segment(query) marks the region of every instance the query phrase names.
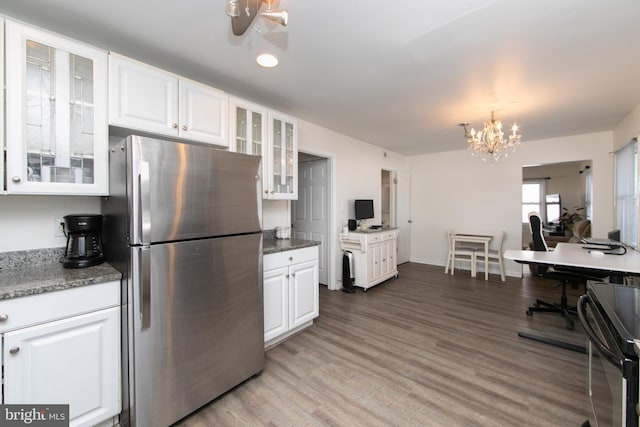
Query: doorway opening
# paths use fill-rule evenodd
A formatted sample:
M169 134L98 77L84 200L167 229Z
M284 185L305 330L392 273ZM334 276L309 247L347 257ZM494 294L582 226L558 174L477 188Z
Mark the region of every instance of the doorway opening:
M548 245L552 247L559 242L569 241L574 237L574 226L577 221L589 221L589 228L583 228L585 224L581 224L575 231L586 234L579 237L590 237L592 214L592 160L575 161L531 166L523 166L522 171L523 184L522 203L522 248L528 248L531 238L528 221L528 213L533 210L540 213L544 222L545 232L545 239Z
M291 206L291 217L292 237L296 239L314 240L320 242L319 249L319 282L332 290L336 289L337 284L333 272L333 263L329 261L334 259L335 253L336 237L329 231L334 229L333 224L334 220L333 215L333 158L319 154L298 151L298 200L293 200Z
M395 215L396 211L395 194L395 172L393 171L381 169L381 224L383 228L396 227L396 220Z

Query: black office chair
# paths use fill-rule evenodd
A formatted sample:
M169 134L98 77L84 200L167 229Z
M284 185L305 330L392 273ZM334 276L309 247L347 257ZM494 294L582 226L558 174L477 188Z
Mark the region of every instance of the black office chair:
M576 306L568 306L567 293L567 285L577 288L581 285L586 287L587 280L599 280L607 276L600 272L594 271L587 269L556 267L552 267L544 265L534 264L533 273L541 277L559 280L562 288L561 298L559 303L550 303L537 299L533 306L529 307L526 313L528 316L532 316L534 312L545 312L558 313L565 319L567 329L574 330L574 322L571 316L577 315ZM539 213L532 211L529 215L529 222L532 235L533 247L533 251L550 251L543 237L543 225Z

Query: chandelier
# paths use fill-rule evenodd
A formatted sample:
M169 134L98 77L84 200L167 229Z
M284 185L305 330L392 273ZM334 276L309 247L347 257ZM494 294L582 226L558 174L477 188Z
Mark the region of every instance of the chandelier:
M464 129L468 144L468 148L474 157L478 157L486 161L497 161L504 157L507 157L510 149L514 150L521 144L521 137L518 126L514 123L511 129L511 133L506 140L502 128L502 124L500 120L495 119L494 111L491 111L491 121L484 123L484 127L482 131L476 132L473 128L468 132L469 122L459 123Z

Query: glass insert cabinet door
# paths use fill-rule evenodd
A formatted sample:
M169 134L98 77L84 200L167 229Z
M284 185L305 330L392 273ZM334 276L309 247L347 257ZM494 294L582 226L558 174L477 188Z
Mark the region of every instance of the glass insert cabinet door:
M297 152L298 148L297 137L297 122L294 118L275 112L269 112L269 137L270 149L268 158L269 164L267 193L266 196L271 199L284 199L297 200Z
M9 193L106 195L108 191L107 184L107 147L108 141L106 76L107 56L105 52L59 36L13 22L7 21L6 28L7 129L7 189Z
M266 109L250 102L232 98L230 103L232 114L232 136L233 140L229 150L251 155L262 156L265 154L263 150L266 145L265 141L267 129L267 114Z

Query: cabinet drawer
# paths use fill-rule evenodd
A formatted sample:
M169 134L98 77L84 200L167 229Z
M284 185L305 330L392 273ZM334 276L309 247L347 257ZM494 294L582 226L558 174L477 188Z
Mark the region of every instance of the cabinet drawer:
M316 246L304 248L264 255L263 260L263 266L265 271L268 270L288 266L302 262L318 259L318 247Z
M7 315L6 320L0 322L0 334L12 330L94 311L101 309L120 305L120 281L115 281L64 290L4 300L0 300L0 315Z
M394 239L395 237L395 232L385 232L383 233L382 234L382 240L387 240Z
M379 233L374 234L369 236L369 241L370 243L377 242L381 241L383 236Z

